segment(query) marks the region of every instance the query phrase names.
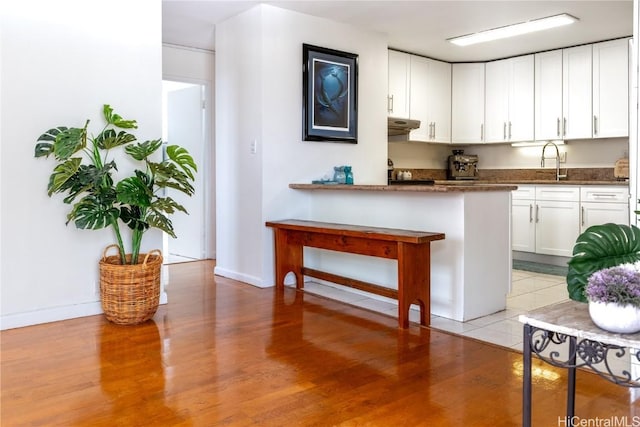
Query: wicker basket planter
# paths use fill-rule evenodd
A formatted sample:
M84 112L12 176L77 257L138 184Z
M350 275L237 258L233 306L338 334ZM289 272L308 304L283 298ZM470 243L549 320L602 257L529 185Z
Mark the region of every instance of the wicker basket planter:
M143 263L122 265L119 255L106 255L109 249L118 246L110 245L105 250L99 264L100 268L100 290L102 306L106 318L113 323L124 325L132 325L142 323L154 316L159 304L161 267L163 260L161 250L153 250L146 254L138 255L143 259ZM128 263L132 259L129 253L126 257Z

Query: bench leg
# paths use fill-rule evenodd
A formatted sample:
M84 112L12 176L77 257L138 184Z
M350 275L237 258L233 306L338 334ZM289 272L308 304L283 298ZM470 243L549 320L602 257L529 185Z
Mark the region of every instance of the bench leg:
M408 328L409 324L409 311L411 303L417 303L420 307L420 324L424 326L428 326L430 322L430 246L429 242L422 244L413 244L398 242L398 282L399 328Z
M287 230L275 229L275 252L276 286L276 290L284 290L284 278L289 272L293 272L296 277L296 287L301 290L304 286L302 273L303 257L303 248L301 244L290 243L289 234Z

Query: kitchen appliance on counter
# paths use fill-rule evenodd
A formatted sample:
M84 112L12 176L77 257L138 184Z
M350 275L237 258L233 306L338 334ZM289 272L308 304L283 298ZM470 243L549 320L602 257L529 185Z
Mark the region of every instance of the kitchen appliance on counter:
M463 150L453 150L453 154L448 157L448 161L447 178L454 180L473 180L478 178L478 169L477 171L478 156L473 154L467 154L465 155Z

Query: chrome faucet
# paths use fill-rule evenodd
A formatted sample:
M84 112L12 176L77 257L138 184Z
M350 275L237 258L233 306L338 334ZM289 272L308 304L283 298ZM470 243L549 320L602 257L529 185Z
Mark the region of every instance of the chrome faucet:
M543 146L541 160L541 168L545 168L545 150L547 146L551 145L555 148L556 172L556 181L558 181L562 178L567 178L566 168L565 170L565 174L560 174L560 153L557 145L554 142L550 141Z

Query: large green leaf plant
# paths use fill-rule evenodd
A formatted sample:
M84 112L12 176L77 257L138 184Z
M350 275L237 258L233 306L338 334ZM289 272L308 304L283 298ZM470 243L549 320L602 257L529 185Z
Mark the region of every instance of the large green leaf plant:
M607 223L590 227L579 236L573 248L573 255L568 263L567 286L570 299L578 301L587 302L584 292L589 277L596 271L627 263L634 263L640 260L640 229L633 225Z
M163 161L158 162L152 161L153 155L163 145L160 139L137 142L137 138L127 130L137 128L137 120L125 120L108 105L103 105L103 114L106 124L97 136L89 135L87 119L83 128L56 127L48 130L38 138L35 148L35 157L54 157L56 164L48 182L48 196L58 193L65 194L64 203L73 205L67 216L67 224L73 221L78 229L98 229L113 227L122 264L126 264L126 252L120 229L120 221L131 229L131 264L137 264L143 235L149 228L158 228L175 238L176 234L169 216L177 211L187 213L186 209L164 193L170 188L191 196L194 192L193 184L197 167L187 150L176 145L167 146ZM118 169L110 151L120 147L140 166L131 175L115 183L114 176Z

